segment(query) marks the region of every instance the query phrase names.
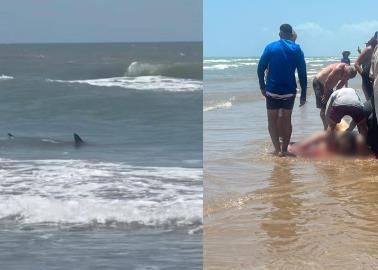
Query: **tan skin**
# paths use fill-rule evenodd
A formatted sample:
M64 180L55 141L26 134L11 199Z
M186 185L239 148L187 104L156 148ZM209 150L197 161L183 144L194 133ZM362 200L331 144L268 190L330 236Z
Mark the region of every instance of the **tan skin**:
M342 138L343 131L336 131L332 133L323 131L314 134L308 138L301 142L295 144L290 147L290 151L295 154L299 156L305 157L322 158L329 158L333 156L345 156L344 147L347 147L348 142ZM360 134L357 138L357 143L356 156L361 157L372 158L374 157L366 144L365 139Z
M326 104L330 95L330 89L336 88L336 90L340 89L346 85L349 79L355 78L356 73L353 68L348 65L344 63L335 63L328 66L322 69L315 77L323 84L324 88L324 94L322 98L322 104ZM320 112L320 116L325 130L328 127L325 118L325 108L321 108Z
M368 130L367 121L368 120L364 119L356 125L360 134L365 138L367 137ZM332 120L328 119L328 131L333 132L337 129L336 128L337 123L333 122Z
M329 94L329 90L335 88L338 90L345 86L349 79L354 78L356 74L350 66L344 63L336 63L328 66L322 69L315 77L323 84L324 88L324 96L322 97L323 101L328 100Z
M354 65L355 68L360 75L362 75L363 69L362 70L362 65L368 64L371 61L374 50L373 46L370 45L366 47L360 54ZM365 88L363 84L363 91L365 95L366 99L370 98L369 97Z
M363 70L362 69L362 65L367 64L371 59L373 54L374 48L370 45L369 45L362 51L358 58L355 62L354 66L359 74L362 74Z

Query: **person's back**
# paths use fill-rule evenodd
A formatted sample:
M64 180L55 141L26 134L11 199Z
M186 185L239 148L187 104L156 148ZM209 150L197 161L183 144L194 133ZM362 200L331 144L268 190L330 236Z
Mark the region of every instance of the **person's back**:
M333 106L352 106L360 108L364 107L362 102L360 98L356 92L353 88L343 88L337 91L336 91L331 95L330 99Z
M346 63L333 63L335 64L331 64L321 69L319 73L316 76L317 79L324 85L325 85L325 83L331 73L338 69L342 69L345 64ZM335 75L339 75L337 82L342 79L342 75L345 75L342 73L335 73ZM332 85L331 88L335 87L335 85Z
M344 116L349 115L352 119L357 125L359 133L366 138L368 130L364 109L364 106L360 98L356 92L353 88L342 88L333 93L330 97L327 104L326 111L326 119L328 128L331 132L335 130L337 124L341 121Z
M301 75L306 73L303 53L299 45L290 40L284 39L279 40L271 43L267 46L259 63L259 69L263 69L268 63L269 67L269 71L266 84L266 89L267 95L271 94L276 95L296 95L296 84L295 71L298 67L298 71Z
M268 129L275 149L274 153L280 156L286 155L292 131L291 117L296 95L296 84L295 71L297 68L301 89L300 106L304 105L306 101L307 80L306 65L303 53L299 46L294 42L296 38L295 32L289 24L281 24L279 34L280 40L269 44L265 49L260 59L257 70L261 92L266 100L266 106L268 118ZM265 82L265 72L269 69L267 77ZM282 145L279 139L280 136L282 139Z

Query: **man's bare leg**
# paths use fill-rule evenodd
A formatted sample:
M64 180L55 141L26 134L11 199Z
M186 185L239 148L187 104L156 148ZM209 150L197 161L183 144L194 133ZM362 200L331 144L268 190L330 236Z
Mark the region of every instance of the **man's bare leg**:
M278 114L279 110L269 110L268 108L267 112L268 120L268 128L269 132L273 145L275 149L275 154L278 155L279 155L281 151L280 146L279 140L278 125L277 126L278 118Z
M283 109L282 111L282 115L281 120L282 122L280 126L281 127L284 129L278 133L283 134L283 140L281 152L285 155L288 153L288 147L292 133L292 124L291 122L292 110Z
M282 132L283 130L283 126L282 128L283 123L282 118L282 109L280 109L278 113L277 124L278 129L278 133L280 141L281 143L281 140L283 137L284 136Z
M327 124L325 117L325 108L321 108L320 111L320 117L322 121L324 129L325 130L327 130L328 125Z

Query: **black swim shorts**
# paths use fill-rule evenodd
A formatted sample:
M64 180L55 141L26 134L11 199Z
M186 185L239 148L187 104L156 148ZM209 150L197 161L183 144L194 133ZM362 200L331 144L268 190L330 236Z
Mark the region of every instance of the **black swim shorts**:
M316 107L322 109L320 108L325 108L327 104L327 102L322 103L322 98L324 94L324 87L322 83L315 77L313 80L313 87L316 99ZM329 96L333 93L333 89L330 89L329 94Z
M266 96L266 106L268 110L276 110L281 109L292 110L294 106L295 98L295 96L291 97L293 98L283 99L278 99L268 96Z
M340 123L341 119L345 116L347 115L351 116L354 122L358 124L363 120L365 119L365 115L364 110L362 107L358 107L347 105L341 105L339 106L329 106L327 109L326 113L326 117L331 120L335 123Z

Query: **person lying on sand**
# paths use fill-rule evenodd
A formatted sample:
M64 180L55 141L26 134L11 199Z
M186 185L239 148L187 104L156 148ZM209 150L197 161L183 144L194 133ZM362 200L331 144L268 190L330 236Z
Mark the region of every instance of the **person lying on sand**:
M316 99L316 105L320 110L320 116L325 130L327 126L325 119L325 111L326 105L330 95L333 93L333 90L336 86L336 90L340 89L345 86L349 79L354 78L357 73L354 67L352 67L344 63L336 63L328 66L322 69L315 77L313 81L313 88L315 93Z
M367 118L365 117L364 106L360 98L356 92L353 88L342 88L331 95L326 106L325 115L327 127L330 132L335 131L336 125L341 122L342 118L347 115L351 116L353 120L357 125L359 133L366 138L368 131L367 122Z
M323 158L327 158L340 156L349 157L353 157L374 158L368 147L365 141L364 137L356 132L340 131L335 132L331 133L327 131L323 131L317 133L313 135L301 142L293 144L289 146L289 152L294 155L300 157Z

